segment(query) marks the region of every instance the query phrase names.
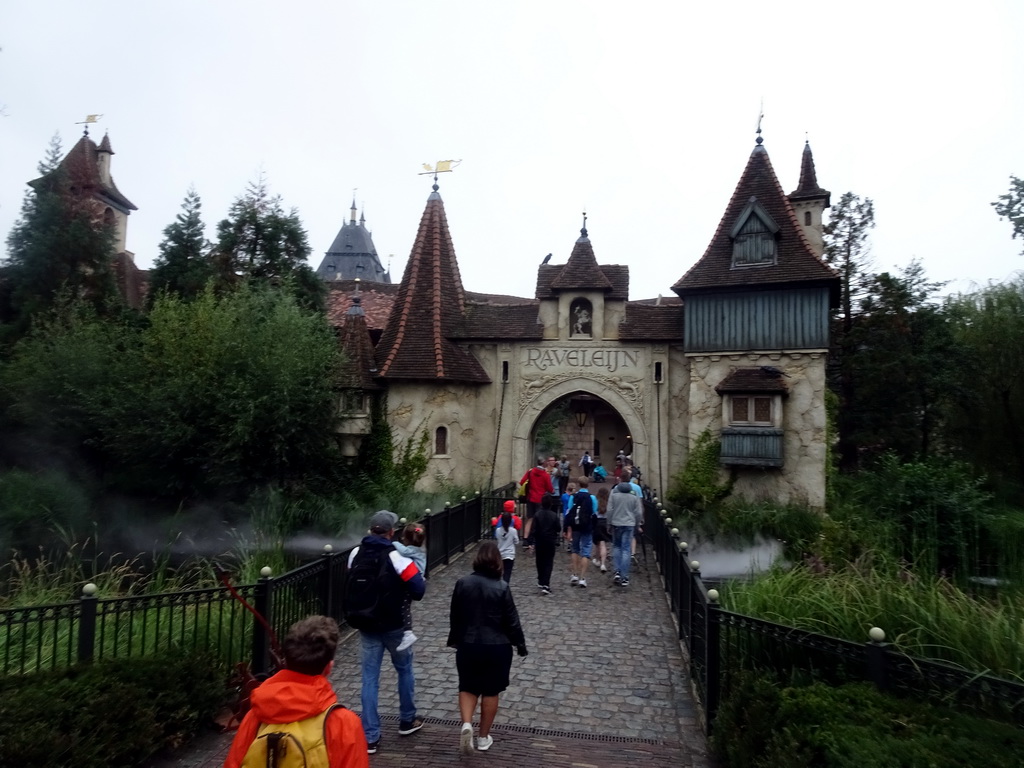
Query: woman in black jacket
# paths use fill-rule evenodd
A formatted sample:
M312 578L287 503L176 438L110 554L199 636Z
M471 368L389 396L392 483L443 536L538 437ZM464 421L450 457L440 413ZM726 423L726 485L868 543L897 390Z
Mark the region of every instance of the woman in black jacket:
M499 694L508 687L512 656L512 646L516 647L519 656L527 656L524 636L509 586L502 578L503 566L496 542L486 539L480 546L473 563L473 573L458 580L453 591L450 613L450 630L447 645L457 649L456 660L459 677L459 705L462 722L459 747L464 754L473 752L473 734L472 719L479 700L480 706L480 728L476 749L487 751L494 741L489 732L497 711Z

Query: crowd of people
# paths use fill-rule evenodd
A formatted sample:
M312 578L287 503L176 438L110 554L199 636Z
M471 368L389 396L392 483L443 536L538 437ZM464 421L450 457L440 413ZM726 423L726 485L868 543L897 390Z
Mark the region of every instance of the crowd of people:
M241 768L252 765L287 765L296 754L328 765L369 766L368 757L379 750L383 735L378 706L380 672L386 650L396 671L399 703L398 736L410 736L425 726L415 704L413 603L424 598L426 569L425 528L417 522L401 526L396 514L382 509L369 518L369 532L348 556L344 600L345 621L359 633L362 684L359 716L340 705L327 677L331 672L339 639L338 623L325 616L311 616L292 625L282 644L285 666L255 689L224 764L225 768ZM510 683L513 652L526 657L527 646L510 585L517 553L533 553L540 595L551 596L554 561L563 544L571 558L569 586L585 590L590 565L606 575L611 569L615 585L628 588L636 532L642 532L642 491L625 461L615 463L615 485L607 482L587 452L580 460L581 473L572 481L567 457L541 459L521 478L522 500L505 500L501 513L490 521L493 535L478 546L470 573L457 581L451 597L447 645L455 649L460 717L459 749L463 754L489 750L494 742L490 732L502 694ZM479 729L474 733L473 720L479 710ZM604 484L592 494L590 483ZM519 503L525 507L525 516L518 515Z

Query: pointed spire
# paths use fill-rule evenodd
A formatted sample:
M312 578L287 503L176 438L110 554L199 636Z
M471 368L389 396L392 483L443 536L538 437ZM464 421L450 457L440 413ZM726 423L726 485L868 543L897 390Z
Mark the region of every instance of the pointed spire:
M351 224L355 225L357 218L356 220L357 209L355 197L353 197L350 209L350 220Z
M802 153L801 166L798 186L796 190L790 194L790 199L809 199L826 198L825 207L829 207L828 199L831 192L820 187L816 178L816 171L812 152L809 144L809 140L805 140L805 146Z
M586 224L587 216L585 211L583 217L583 225L580 231L580 236L576 241L568 261L551 283L550 287L554 290L576 290L583 289L612 290L613 286L611 282L603 272L598 263L591 244Z
M112 155L114 152L112 149L108 133L105 133L103 138L97 150L99 152L106 152Z
M772 285L816 281L835 281L836 274L819 259L807 239L790 202L779 183L766 150L759 143L751 155L710 244L704 254L672 288L680 295L697 291L714 291L735 287L762 286L769 289ZM773 235L777 248L775 260L771 265L737 269L733 263L733 228L751 205L752 199L779 228Z
M394 379L444 380L471 383L485 383L491 381L476 357L451 341L463 324L465 312L465 295L443 204L435 184L427 202L396 298L377 347L377 358L381 376Z

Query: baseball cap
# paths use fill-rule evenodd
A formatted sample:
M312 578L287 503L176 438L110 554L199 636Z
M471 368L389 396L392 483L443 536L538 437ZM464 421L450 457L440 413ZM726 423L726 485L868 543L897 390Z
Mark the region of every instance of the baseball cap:
M511 500L504 501L503 507L504 511L509 512L514 512L516 505L515 501Z
M380 510L372 515L369 524L370 531L374 533L385 533L394 530L398 520L398 516L393 512L386 510Z

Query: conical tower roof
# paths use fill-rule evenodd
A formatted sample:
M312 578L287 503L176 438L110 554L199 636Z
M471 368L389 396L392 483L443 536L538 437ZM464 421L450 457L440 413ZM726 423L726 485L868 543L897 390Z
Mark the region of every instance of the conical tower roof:
M486 383L491 381L480 364L469 352L450 341L462 330L465 314L465 297L454 249L448 228L444 206L435 183L433 193L429 196L391 314L378 343L376 355L380 375L387 379L443 380L471 383Z
M551 289L558 290L572 289L573 290L590 289L606 291L611 290L613 286L598 264L586 227L581 228L581 235L575 243L573 249L567 262L556 277L550 284Z
M341 386L366 390L379 388L376 380L377 370L373 347L367 326L365 313L361 305L361 298L358 289L351 297L352 304L342 322L340 343L347 356L340 378Z
M62 160L58 168L67 175L78 189L95 197L103 203L109 204L125 213L138 208L119 191L112 178L108 182L103 179L100 171L98 154L100 150L113 154L108 137L104 136L103 145L99 148L85 133ZM42 179L36 179L28 184L35 187Z
M816 256L805 236L792 207L777 178L766 151L758 136L758 143L751 155L710 244L701 259L672 287L681 297L688 292L713 292L725 289L767 287L780 287L785 284L821 281L831 283L837 280L835 272ZM733 261L734 243L733 229L753 207L770 217L774 226L775 256L773 263L750 266L736 266Z
M797 189L789 194L790 200L810 200L824 198L825 202L824 207L829 207L830 192L820 187L817 181L813 156L808 140L805 144L802 155L800 175Z

